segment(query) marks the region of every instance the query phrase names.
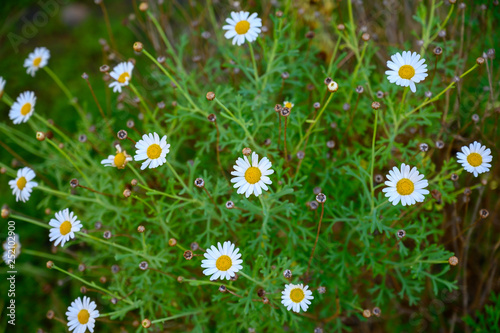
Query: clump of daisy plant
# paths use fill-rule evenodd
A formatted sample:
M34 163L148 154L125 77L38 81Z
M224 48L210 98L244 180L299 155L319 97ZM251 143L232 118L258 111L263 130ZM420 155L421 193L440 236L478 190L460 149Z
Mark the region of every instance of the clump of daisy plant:
M230 172L234 176L231 180L231 183L235 183L233 188L237 188L237 194L244 194L247 198L252 194L258 196L262 194L262 191L268 191L268 185L272 184L272 182L268 176L274 173L274 169L271 169L272 164L267 157L263 157L260 161L257 153L253 152L250 162L246 156L242 159L240 156L236 161L236 165L233 166L234 171Z
M468 146L464 146L461 148L462 152L458 152L457 155L458 163L461 164L466 171L472 173L476 177L480 174L490 171L491 166L490 162L492 161L491 149L490 149L478 142L475 141Z

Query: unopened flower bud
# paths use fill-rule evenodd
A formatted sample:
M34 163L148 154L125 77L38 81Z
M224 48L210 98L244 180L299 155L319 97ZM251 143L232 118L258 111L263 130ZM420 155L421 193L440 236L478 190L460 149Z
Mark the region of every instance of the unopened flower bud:
M339 87L337 83L335 81L331 81L328 85L327 87L329 92L333 92L332 93L337 91Z
M149 328L151 325L151 321L148 319L144 319L141 324L143 328Z
M174 238L170 238L168 242L169 246L175 246L177 243L176 239Z
M450 257L448 261L451 266L455 266L457 265L459 261L457 257L455 256L451 256L453 257Z
M371 104L372 109L377 110L380 108L381 104L379 102L375 101Z
M70 180L70 186L73 188L75 188L79 186L79 182L78 179L74 178Z
M133 45L133 47L134 51L139 53L143 51L143 44L140 42L135 42ZM142 7L142 4L141 5Z
M36 139L39 141L44 141L46 137L45 133L40 131L39 130L36 134Z
M199 188L204 187L204 180L201 178L196 178L194 182L195 186L199 187L201 187Z
M244 154L242 155L249 156L252 152L253 151L249 148L243 148L242 153Z
M215 93L213 92L208 92L206 95L207 100L211 101L215 99Z
M187 260L191 260L193 258L193 254L192 251L188 250L184 252L183 257Z

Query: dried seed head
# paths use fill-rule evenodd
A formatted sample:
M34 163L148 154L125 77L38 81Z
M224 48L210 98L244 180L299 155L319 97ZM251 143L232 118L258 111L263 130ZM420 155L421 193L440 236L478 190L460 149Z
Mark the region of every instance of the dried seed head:
M39 130L36 134L36 139L39 141L44 141L46 137L45 133L40 131Z
M263 144L266 146L269 146L271 144L271 140L272 139L269 138L265 139Z
M440 56L442 54L443 50L441 47L435 47L433 51L436 56Z
M432 92L430 91L426 91L424 94L426 98L431 98L432 96Z
M371 316L371 311L369 309L365 309L364 311L363 309L363 316L366 318L370 318Z
M236 281L238 278L238 274L235 273L235 275L229 278L231 279L228 280L232 281Z
M157 59L157 61L161 64L165 63L166 58L164 57L166 56L158 56Z
M327 87L329 92L333 92L332 93L337 91L339 87L337 83L335 81L331 81L328 85Z
M327 85L328 85L332 82L333 82L332 78L328 77L326 79L325 77L324 84Z
M382 91L377 91L376 95L378 99L379 98L380 99L384 97L384 92Z
M479 212L480 217L483 219L487 218L489 215L489 211L486 209L481 209Z
M337 29L341 31L345 30L345 25L343 24L338 24L337 27Z
M460 178L459 177L456 173L453 173L450 178L451 178L452 181L456 181Z
M437 202L439 204L441 203L442 195L440 191L436 189L432 189L434 190L431 190L431 194L432 196Z
M252 153L252 150L250 148L246 147L245 149L244 147L242 151L243 155L248 156Z
M227 292L227 287L224 285L220 285L218 291L219 289L219 292L223 293Z
M324 332L322 328L321 327L317 327L314 329L314 333L323 333Z
M445 30L441 30L438 32L438 36L442 38L446 37L446 32Z
M126 199L127 198L131 196L131 190L127 188L128 189L126 189L123 191L123 195Z
M488 48L487 54L488 58L493 59L495 58L495 49L491 48L489 50Z
M296 155L299 160L300 160L304 159L305 155L305 152L303 151L298 151Z
M142 11L143 11L143 12L148 10L148 3L146 2L141 2L139 6L139 10Z
M282 115L280 116L287 117L290 115L290 109L286 107L283 107L281 110L280 114Z
M111 303L113 304L117 304L118 303L118 299L114 297L111 299Z
M51 213L51 209L50 208L46 208L45 210L45 214L48 215L52 214Z
M331 140L327 141L326 145L328 148L333 149L335 146L335 141Z
M78 139L80 143L81 142L83 143L87 141L87 136L85 134L81 134Z
M344 103L343 105L343 109L344 111L348 111L350 108L350 104L348 103Z
M318 293L323 294L327 293L326 292L326 287L322 286L319 286L318 289Z
M365 42L370 40L371 37L369 33L363 33L362 36L363 41L365 41Z
M139 225L137 229L138 232L141 233L145 232L145 227L143 225Z
M135 52L139 53L143 51L143 44L140 42L136 42L133 44L133 48ZM141 5L142 7L142 2Z
M281 112L281 111L283 107L281 104L276 104L274 108L275 111L277 112Z
M473 122L474 121L475 123L479 122L480 118L478 114L473 114L471 118Z
M101 66L100 66L99 70L101 71L99 72L106 73L110 70L110 67L107 65L103 65Z
M215 93L213 92L207 92L206 96L207 100L211 101L215 99Z
M306 38L308 39L312 39L316 36L315 35L314 31L308 31L305 35Z
M200 187L204 187L204 180L201 178L197 178L197 180L196 178L194 182L195 186L202 188Z
M120 130L117 132L117 136L119 140L123 140L127 139L128 135L126 131L124 130Z
M374 176L374 179L376 183L382 183L383 181L383 176L380 174L378 174Z
M216 120L216 115L214 114L209 114L207 118L210 122L215 122Z
M49 310L46 315L47 319L52 320L55 316L55 314L53 310Z
M419 146L420 151L425 152L427 152L429 148L428 144L424 143L420 143Z
M405 237L406 233L405 231L401 229L401 231L400 229L397 233L397 237L401 239Z
M1 166L0 171L1 174L5 174L7 171L8 170L4 167L2 167Z
M82 294L86 294L88 290L87 287L83 286L81 288L80 286L80 291Z
M319 109L321 105L320 104L319 102L315 102L313 105L313 108L317 110Z
M381 104L379 102L375 101L371 104L372 109L377 110L380 108Z
M319 193L316 197L316 201L319 203L324 203L326 200L326 195L322 194L324 193Z
M116 265L112 265L111 267L111 271L113 274L117 274L120 270L120 267L119 266L115 264Z
M70 180L70 186L73 188L75 188L79 186L79 182L78 179L74 178Z
M178 282L181 283L185 280L184 279L182 276L178 276L177 279Z
M453 81L457 83L460 82L461 79L460 76L454 76Z
M78 270L81 272L85 271L86 267L85 264L81 263L78 265Z
M279 11L276 11L275 15L277 16L275 17L281 18L282 17L284 13L280 10L278 10Z
M175 246L177 243L176 239L174 238L170 238L168 242L169 246Z
M456 0L449 0L447 1L451 4L455 4L456 2Z
M471 189L468 187L467 186L464 190L464 193L466 196L470 196L472 193Z
M289 78L290 74L287 72L283 72L281 75L282 79L285 80Z
M49 261L46 263L46 267L50 269L52 269L54 265L53 261Z
M2 208L1 211L1 217L5 219L9 217L10 215L10 210L7 208Z
M257 290L257 295L262 298L265 294L265 293L264 289L260 288Z
M209 39L211 38L211 33L208 31L204 31L201 33L201 37L208 40Z
M459 261L457 257L455 256L451 256L453 257L450 257L448 261L451 266L455 266L457 265Z
M269 299L267 297L263 297L262 300L264 304L269 304Z
M183 255L183 257L187 260L191 260L193 258L193 254L192 251L188 250L186 250Z
M356 91L359 95L360 94L364 92L364 90L363 86L360 86L360 85L356 87Z
M225 205L227 209L233 209L235 207L234 202L230 201L227 201Z
M112 237L112 233L109 231L105 231L103 234L103 238L108 239L110 239Z
M313 91L315 87L314 86L312 83L309 83L306 87L308 91Z
M442 140L438 140L437 142L436 140L435 146L436 144L436 148L440 149L444 148L444 142Z
M479 57L476 59L476 63L479 65L483 65L485 63L485 59L483 57Z
M130 183L132 186L136 186L138 183L137 179L132 179Z
M308 205L311 210L316 210L319 206L318 202L314 201L310 201L309 203L308 201Z
M373 315L377 316L378 318L381 314L381 309L378 307L374 307L372 310Z
M59 143L58 146L60 149L64 149L64 144L63 143Z
M135 124L135 122L131 119L127 121L126 126L129 128L134 128Z
M151 325L151 321L148 319L144 319L141 323L142 327L145 328L149 328Z
M107 282L107 278L105 276L101 276L99 279L99 281L103 284Z
M148 268L148 263L147 261L143 261L139 264L139 268L142 270L147 270Z
M287 279L291 279L292 275L292 271L289 269L285 269L283 272L283 276Z
M194 251L198 250L199 248L199 244L196 242L192 242L190 245L191 250Z

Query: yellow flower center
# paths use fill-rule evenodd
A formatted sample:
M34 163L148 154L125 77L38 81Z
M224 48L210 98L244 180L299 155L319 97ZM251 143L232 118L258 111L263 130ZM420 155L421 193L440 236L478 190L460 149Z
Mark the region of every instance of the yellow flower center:
M20 189L18 190L23 190L27 183L27 181L25 177L21 177L17 180L17 184L16 182L18 188Z
M227 271L232 265L232 261L230 257L226 255L223 255L219 257L216 262L216 268L221 271Z
M235 27L236 32L240 35L247 33L250 28L250 24L248 21L244 20L238 22Z
M119 77L117 81L122 84L126 82L127 78L130 78L130 76L128 72L123 72L125 73L122 73Z
M31 104L29 103L25 103L22 107L20 113L24 116L26 116L31 110Z
M401 195L410 195L414 190L414 184L410 179L406 178L401 178L403 179L399 180L396 186L397 192Z
M291 109L292 107L292 103L288 102L286 102L285 105L285 107Z
M67 234L71 231L72 226L70 222L68 221L64 221L60 226L60 232L63 236Z
M415 69L410 65L404 65L402 66L401 66L398 72L399 76L404 79L411 79L415 74Z
M119 168L124 167L125 162L126 158L124 153L122 152L117 154L116 154L114 158L114 164ZM148 155L149 153L149 148L148 150Z
M468 155L467 158L468 163L473 167L477 167L481 165L482 163L482 156L478 153L473 152Z
M305 297L305 295L302 289L300 288L295 288L291 290L290 295L290 299L295 303L300 303Z
M257 183L261 178L262 173L258 167L250 167L246 170L245 174L245 178L248 183L253 184Z
M34 59L33 62L33 66L38 67L40 64L42 60L42 58L40 57L38 57Z
M160 156L162 151L161 147L157 144L153 144L149 146L147 150L147 156L151 159L156 159Z
M78 319L79 323L83 325L88 323L90 316L90 315L88 311L89 310L84 309L80 310L77 317L78 317Z

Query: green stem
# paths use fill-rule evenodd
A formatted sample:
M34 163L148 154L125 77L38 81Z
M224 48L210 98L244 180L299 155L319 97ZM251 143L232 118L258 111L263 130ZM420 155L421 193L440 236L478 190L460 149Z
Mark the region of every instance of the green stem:
M265 74L263 76L263 81L262 90L264 90L266 86L269 75L268 75L272 67L276 53L279 40L278 35L281 31L283 23L283 19L280 19L279 25L278 26L278 30L274 32L273 36L274 38L274 42L270 57L268 61L268 63Z
M263 285L263 283L256 280L251 277L242 271L239 271L237 274L242 276L258 285Z
M373 175L374 171L375 157L375 145L377 128L378 116L378 109L376 109L375 112L375 117L373 134L372 143L372 149L371 153L372 155L370 171L370 180L369 180L371 192L371 196L370 200L371 206L371 210L373 213L374 207L374 196L375 198L374 192Z
M12 219L16 219L31 223L32 224L48 229L52 228L49 224L43 223L36 220L28 217L22 216L15 214L10 214L10 216Z
M4 102L6 104L10 107L12 106L13 102L13 100L4 92L3 91L2 97L0 97Z
M61 256L57 256L52 254L45 253L33 250L27 249L26 250L23 246L21 253L39 257L48 259L52 260L56 260L62 262L64 262L70 264L78 264L78 261L75 260L70 258L66 258Z
M254 71L255 80L256 82L256 86L258 86L259 80L258 72L256 63L253 49L252 44L251 42L248 42L250 52L251 56L252 63Z
M171 316L155 320L151 321L152 324L161 323L174 319L192 315L200 313L205 311L207 310L196 310L198 311L187 312Z
M186 192L190 192L190 190L187 186L182 179L175 170L169 161L167 159L166 163L169 168L177 179L182 185L186 191Z
M249 139L251 140L251 141L255 148L256 147L258 146L254 140L253 137L249 131L248 132L247 126L246 126L237 118L235 116L216 96L215 99L214 99L219 106L239 125L240 125Z
M70 104L74 106L74 107L83 119L85 120L86 118L83 112L79 107L73 96L69 90L66 86L59 78L48 66L44 66L43 68L47 74L51 77L60 88L69 100Z

